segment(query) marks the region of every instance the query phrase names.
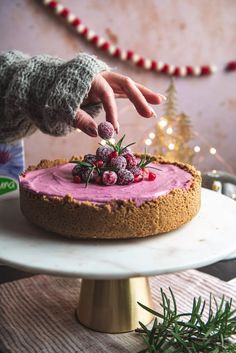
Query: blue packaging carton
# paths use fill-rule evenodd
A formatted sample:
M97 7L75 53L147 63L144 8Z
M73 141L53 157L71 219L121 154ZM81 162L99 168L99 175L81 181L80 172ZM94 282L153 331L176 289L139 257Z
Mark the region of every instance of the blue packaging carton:
M18 189L18 179L19 175L25 168L24 151L24 147L23 140L19 140L12 143L0 144L0 197L1 197Z

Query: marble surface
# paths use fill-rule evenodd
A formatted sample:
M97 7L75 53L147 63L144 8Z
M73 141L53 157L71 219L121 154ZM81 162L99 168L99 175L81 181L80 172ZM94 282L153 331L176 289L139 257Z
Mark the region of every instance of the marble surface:
M0 200L0 262L24 270L33 272L75 277L99 279L114 279L141 276L148 276L184 270L191 268L198 268L225 258L236 251L236 202L225 196L206 189L202 189L202 204L200 212L191 222L177 230L169 233L141 240L105 241L71 241L58 237L50 232L46 232L28 222L21 213L17 194Z

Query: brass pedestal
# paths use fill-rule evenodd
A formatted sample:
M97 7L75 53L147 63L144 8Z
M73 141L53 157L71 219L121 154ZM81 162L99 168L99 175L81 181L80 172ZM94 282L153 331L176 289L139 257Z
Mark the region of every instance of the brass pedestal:
M78 319L80 323L89 328L97 331L111 333L119 333L131 331L135 329L139 326L139 321L145 324L147 324L152 321L153 317L150 313L140 307L136 302L140 302L148 307L153 308L149 283L147 278L142 277L140 278L134 278L118 280L82 280L79 303L76 313Z

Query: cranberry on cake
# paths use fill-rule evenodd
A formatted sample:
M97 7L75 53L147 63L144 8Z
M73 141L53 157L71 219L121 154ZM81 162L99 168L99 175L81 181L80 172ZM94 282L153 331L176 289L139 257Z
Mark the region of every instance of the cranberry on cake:
M106 139L106 145L99 147L94 155L88 154L82 158L74 157L70 160L41 161L37 166L30 167L20 177L20 203L23 214L33 223L47 230L52 231L69 238L88 239L118 239L147 237L173 230L190 221L198 213L200 206L201 177L195 168L189 165L180 163L172 163L162 158L148 155L134 155L130 148L132 144L122 147L124 136L115 145ZM110 138L111 134L110 127L101 135Z

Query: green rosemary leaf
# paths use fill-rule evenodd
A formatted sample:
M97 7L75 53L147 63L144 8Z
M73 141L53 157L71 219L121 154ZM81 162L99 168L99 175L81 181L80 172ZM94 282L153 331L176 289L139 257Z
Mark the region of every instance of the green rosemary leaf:
M127 148L135 144L136 144L136 142L132 142L134 143L131 143L125 146L120 149L120 154L122 154L125 150Z
M94 167L94 165L93 164L88 162L83 162L83 160L80 164L81 166L88 167Z
M72 160L68 163L73 163L80 164L82 162L78 160Z
M70 161L70 163L75 163L85 167L93 167L93 164L92 164L88 162L81 161L77 160L72 160L74 161Z
M86 183L85 187L87 187L90 180L93 172L95 168L94 166L93 168L91 168L90 172L86 181Z
M138 165L140 168L143 168L150 163L156 160L156 158L154 157L149 157L145 154L143 158L142 157ZM145 152L146 154L146 151Z
M115 145L108 140L106 140L106 145L107 145L112 148L116 151L116 145ZM103 145L102 144L102 146L103 146Z
M149 308L143 304L139 302L137 302L142 308L154 315L160 318L164 318L165 317L161 314L153 310L154 309Z
M119 141L118 141L116 145L118 146L119 150L119 152L123 141L125 137L125 133Z
M156 331L157 325L157 318L155 318L153 325L153 326L150 332L149 339L150 344L154 343L153 342Z
M177 342L181 344L186 350L186 352L191 353L191 352L188 347L186 343L181 337L182 336L180 336L174 332L172 332L173 336L174 338L175 336L176 342Z
M205 309L206 302L201 297L193 299L192 307L190 313L178 313L178 310L174 294L169 287L170 297L161 289L161 300L160 304L162 312L156 311L145 306L139 303L143 308L153 314L155 318L153 325L151 329L140 323L141 329L136 331L141 333L146 347L142 352L153 353L153 352L164 353L236 353L236 343L231 341L231 337L236 334L236 309L232 309L232 299L226 301L224 295L218 302L214 296L210 295L208 317L204 320L206 308Z
M174 312L176 316L177 313L177 306L176 301L172 290L169 286L169 289L171 296L174 307Z
M149 169L154 169L159 171L163 171L160 169L152 166L148 166Z

